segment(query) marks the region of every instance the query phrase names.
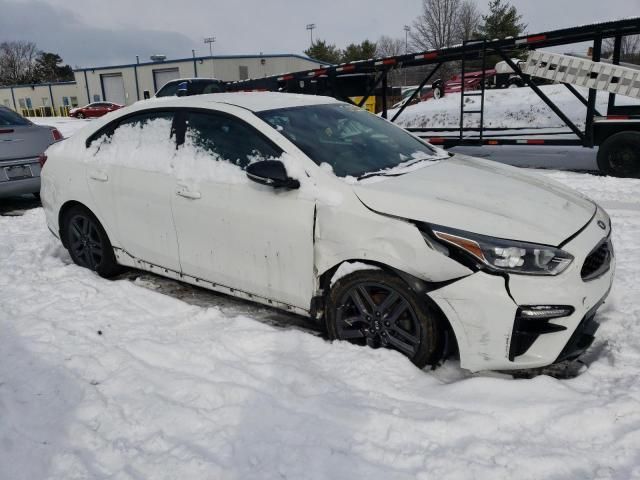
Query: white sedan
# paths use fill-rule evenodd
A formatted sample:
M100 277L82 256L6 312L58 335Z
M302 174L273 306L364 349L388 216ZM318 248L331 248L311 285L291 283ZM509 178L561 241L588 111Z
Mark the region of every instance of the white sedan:
M608 294L613 279L614 263L609 216L593 202L549 180L488 161L448 153L367 112L330 98L274 93L227 93L148 101L109 114L49 150L42 176L42 200L49 228L60 240L76 263L107 277L126 265L311 317L325 324L330 337L373 347L387 347L400 351L420 367L440 362L445 356L457 351L462 367L472 370L533 368L576 357L590 345L598 325L593 316Z

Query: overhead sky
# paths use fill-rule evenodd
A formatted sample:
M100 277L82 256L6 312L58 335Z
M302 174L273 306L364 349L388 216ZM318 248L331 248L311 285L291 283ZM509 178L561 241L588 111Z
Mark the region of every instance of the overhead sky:
M309 33L305 28L306 24L315 23L314 37L324 39L341 47L366 39L375 40L382 35L404 38L403 25L410 25L421 12L422 0L97 0L0 0L0 40L33 40L41 50L57 52L72 66L92 66L134 62L137 54L143 62L153 53L165 54L170 58L189 57L193 48L197 55L207 55L210 48L203 43L203 37L215 36L214 54L300 53L310 45ZM539 31L640 15L640 0L510 0L523 16L530 33ZM488 0L476 0L480 9L485 11Z

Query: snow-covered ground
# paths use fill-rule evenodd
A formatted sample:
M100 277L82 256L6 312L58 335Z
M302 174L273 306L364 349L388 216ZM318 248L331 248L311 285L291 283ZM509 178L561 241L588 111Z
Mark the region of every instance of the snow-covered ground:
M401 479L405 478L444 479L628 479L640 476L640 181L553 171L543 173L579 190L600 202L612 214L618 270L611 296L600 312L601 329L585 360L589 365L576 379L560 380L545 376L520 381L498 373L467 374L452 360L436 371L420 371L399 354L388 350L371 350L340 342L331 343L303 320L146 274L131 272L111 282L73 265L65 249L47 232L41 208L33 209L18 217L0 217L0 479L282 479ZM68 130L83 123L68 119Z
M79 129L85 126L93 120L89 119L77 119L73 117L32 117L28 119L39 125L47 125L55 127L61 132L64 137L70 137Z

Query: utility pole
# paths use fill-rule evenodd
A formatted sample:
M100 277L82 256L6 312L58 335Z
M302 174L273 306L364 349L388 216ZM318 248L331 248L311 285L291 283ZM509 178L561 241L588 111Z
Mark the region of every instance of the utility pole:
M313 31L316 27L316 24L311 23L313 24L308 24L306 25L306 29L310 31L311 47L313 47Z
M212 65L212 78L215 78L214 71L213 47L213 45L216 40L216 36L210 36L212 37L207 37L204 39L204 43L209 45Z
M408 25L404 25L403 30L404 28L405 34L405 55L409 54L408 53L408 36L410 31L410 27ZM402 70L404 70L404 84L406 87L407 83L407 75L406 68Z

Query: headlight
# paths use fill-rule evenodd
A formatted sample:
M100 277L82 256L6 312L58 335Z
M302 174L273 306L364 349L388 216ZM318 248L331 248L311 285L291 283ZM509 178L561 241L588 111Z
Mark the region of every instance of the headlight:
M573 256L563 250L550 246L495 238L435 225L429 225L432 237L465 252L492 270L531 275L557 275L564 271L573 261Z

